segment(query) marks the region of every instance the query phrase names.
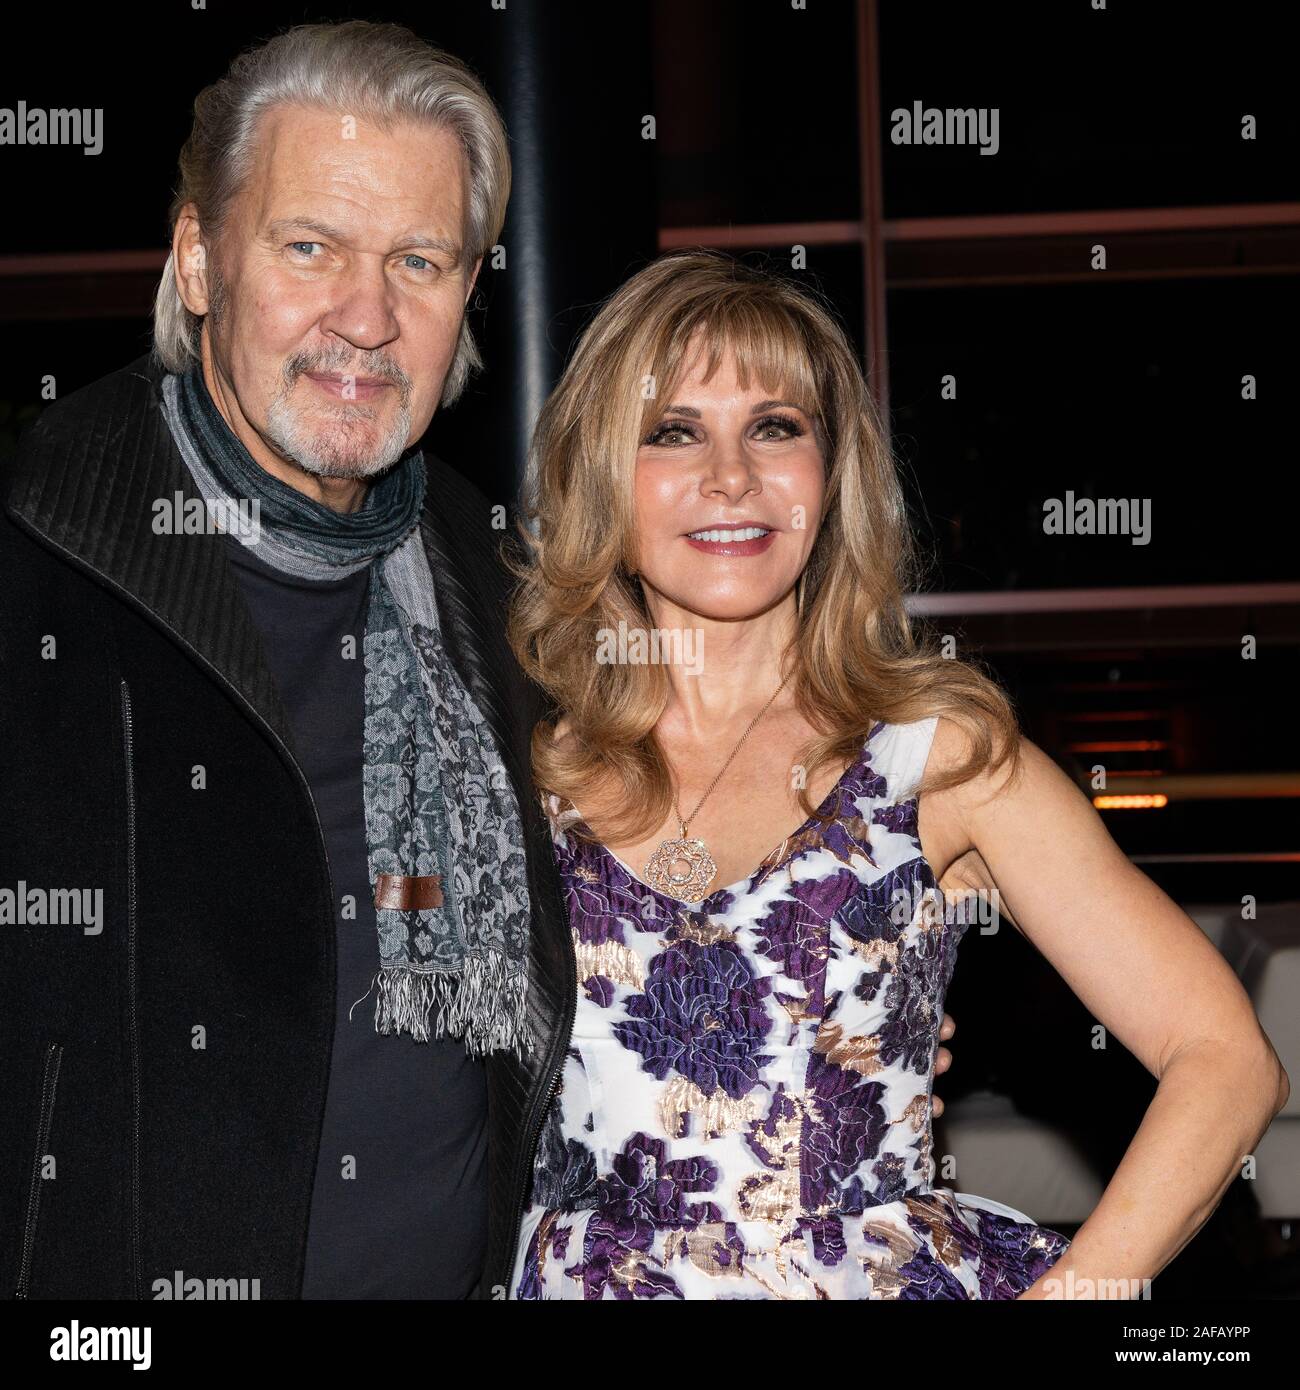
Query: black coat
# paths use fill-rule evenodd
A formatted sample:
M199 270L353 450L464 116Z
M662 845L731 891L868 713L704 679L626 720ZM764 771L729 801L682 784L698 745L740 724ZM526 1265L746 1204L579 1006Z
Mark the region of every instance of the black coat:
M28 431L2 485L7 501L0 532L0 888L103 889L103 918L97 935L75 925L0 924L0 1292L8 1296L150 1298L157 1278L259 1278L261 1298L299 1297L335 1015L335 912L320 824L257 633L218 535L155 535L154 499L198 495L160 411L161 371L147 355L48 408ZM503 637L508 577L495 554L502 537L482 493L426 452L431 473L422 526L447 651L487 721L514 784L526 834L533 921L528 1005L540 1050L525 1063L495 1055L488 1059L488 1256L478 1296L504 1297L538 1129L567 1045L575 998L573 953L547 829L529 774L529 738L543 701L518 668ZM44 1155L55 1160L53 1180L37 1176ZM195 766L205 768L206 789L192 789Z

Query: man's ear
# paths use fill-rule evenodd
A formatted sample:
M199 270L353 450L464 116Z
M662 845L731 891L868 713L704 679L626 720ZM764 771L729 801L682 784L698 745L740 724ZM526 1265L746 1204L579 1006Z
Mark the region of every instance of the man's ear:
M182 208L174 228L172 248L174 272L179 295L188 310L197 316L204 316L208 311L210 301L207 272L207 249L204 243L195 205L190 202Z
M481 254L475 263L468 282L465 298L465 304L468 305L468 300L474 289L483 259Z

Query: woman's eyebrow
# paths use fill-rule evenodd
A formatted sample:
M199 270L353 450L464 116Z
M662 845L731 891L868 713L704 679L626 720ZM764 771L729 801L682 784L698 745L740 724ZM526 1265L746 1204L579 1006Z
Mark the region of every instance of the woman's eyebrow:
M761 402L754 406L751 411L752 416L777 407L785 407L799 410L804 413L808 413L805 408L793 402L773 399ZM701 418L701 412L696 408L680 404L665 406L664 414L677 414L697 419Z

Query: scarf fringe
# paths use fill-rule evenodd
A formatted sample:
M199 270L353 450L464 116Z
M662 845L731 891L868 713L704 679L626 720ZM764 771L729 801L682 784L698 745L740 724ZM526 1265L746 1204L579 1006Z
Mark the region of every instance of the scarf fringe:
M479 1057L493 1051L510 1050L522 1059L535 1048L525 1011L525 982L521 973L501 953L493 952L486 955L467 956L460 972L420 970L412 967L384 967L378 973L375 1027L380 1034L408 1033L418 1042L448 1036L461 1039L468 1054Z

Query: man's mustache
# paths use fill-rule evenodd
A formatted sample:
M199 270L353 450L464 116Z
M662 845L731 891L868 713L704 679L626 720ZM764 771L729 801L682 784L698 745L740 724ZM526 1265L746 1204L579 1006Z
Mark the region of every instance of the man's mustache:
M374 365L356 366L346 362L335 363L325 359L296 356L287 360L284 370L284 378L287 386L291 386L306 372L326 372L350 375L356 378L380 378L396 386L406 395L410 389L409 377L395 364L383 359Z

